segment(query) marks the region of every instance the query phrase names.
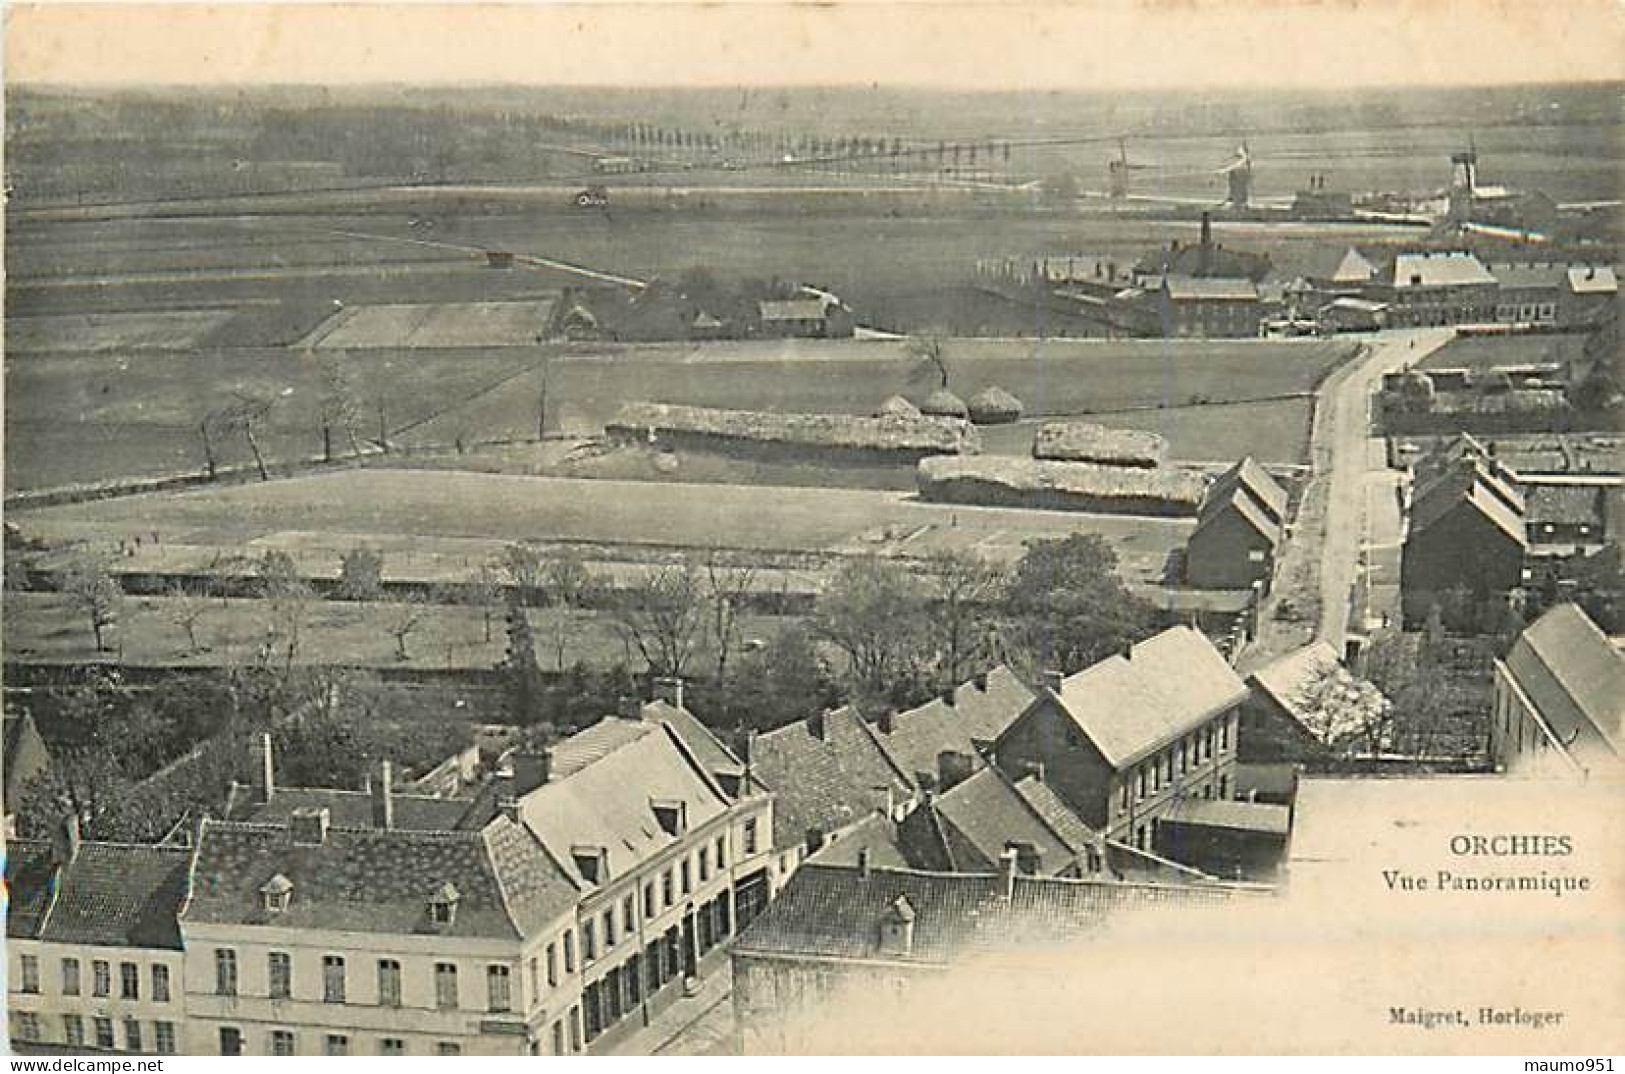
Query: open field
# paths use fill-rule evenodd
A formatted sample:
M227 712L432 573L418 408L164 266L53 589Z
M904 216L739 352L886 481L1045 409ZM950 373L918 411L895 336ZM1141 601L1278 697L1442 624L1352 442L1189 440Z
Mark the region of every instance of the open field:
M551 300L472 303L400 304L352 307L335 314L312 332L303 344L325 350L387 348L473 348L531 346L546 337L553 304Z
M1110 427L1142 430L1159 434L1168 441L1171 459L1199 463L1230 462L1247 454L1264 463L1301 466L1307 462L1309 427L1314 402L1310 397L1206 404L1195 406L1092 412L1089 419ZM984 453L1030 456L1033 436L1041 419L981 429Z
M227 488L139 496L11 513L10 519L30 536L56 542L111 542L159 533L161 545L250 546L287 533L338 534L345 548L374 534L507 541L554 541L708 549L718 547L777 553L847 548L865 533L907 534L930 526L955 533L961 541L1005 547L1018 555L1024 539L1096 532L1120 549L1128 576L1140 581L1159 576L1168 551L1184 541L1190 521L928 504L902 493L801 488L666 484L509 476L426 470L361 469Z
M7 352L60 351L90 353L155 349L177 351L194 350L235 315L232 309L216 310L174 310L143 312L68 314L7 318L5 343Z
M1503 366L1565 362L1582 356L1588 336L1579 334L1547 334L1510 336L1459 336L1426 357L1420 364L1421 369L1460 368L1483 370Z

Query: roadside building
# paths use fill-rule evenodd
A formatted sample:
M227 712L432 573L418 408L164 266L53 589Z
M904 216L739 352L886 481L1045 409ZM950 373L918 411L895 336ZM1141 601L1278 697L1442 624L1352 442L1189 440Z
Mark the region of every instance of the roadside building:
M5 858L7 902L7 970L10 1041L19 1052L65 1051L173 1054L188 1051L184 1038L183 943L175 918L186 898L191 851L186 847L120 844L81 840L77 819L69 817L50 840L7 840Z
M759 301L756 306L761 334L772 337L843 338L852 337L854 330L852 311L834 295L819 293L804 293L792 298Z
M1490 731L1490 753L1498 769L1515 775L1625 778L1625 655L1577 605L1564 603L1553 608L1526 629L1494 667L1494 706Z
M1242 709L1237 758L1240 764L1319 763L1350 747L1363 746L1374 753L1381 746L1380 737L1391 706L1375 686L1350 674L1331 645L1322 640L1274 659L1246 677L1250 695Z
M1530 262L1493 263L1487 268L1498 284L1496 320L1504 324L1551 326L1559 322L1559 308L1568 278L1568 266L1562 263Z
M1101 933L1108 922L1130 915L1182 908L1220 908L1253 889L1215 884L1171 885L1022 875L1016 850L1010 850L993 874L943 873L861 863L838 865L808 862L765 915L740 937L733 950L733 1004L743 1050L748 1054L827 1052L832 1047L830 1004L843 1004L842 1011L864 1010L863 1026L883 1027L895 1047L896 1032L924 1017L916 990L940 979L944 971L975 961L978 980L990 989L1059 987L1055 973L1075 973L1079 961L1057 956ZM852 1046L853 1021L840 1020L843 1045ZM984 1046L994 1049L1009 1041L990 1032Z
M1464 251L1437 251L1401 254L1396 257L1389 282L1372 296L1389 302L1389 323L1395 327L1409 327L1495 323L1498 283L1475 255Z
M993 745L995 763L1013 779L1042 767L1045 782L1092 828L1141 850L1155 849L1158 825L1184 797L1227 799L1231 796L1240 709L1248 694L1245 686L1211 642L1193 628L1179 625L1068 677L1050 676L1036 699Z
M1523 497L1482 460L1468 458L1430 476L1420 476L1411 501L1401 557L1402 610L1407 625L1421 624L1435 607L1466 620L1460 625L1471 626L1488 603L1504 602L1507 594L1524 583L1528 541ZM1457 596L1467 599L1471 608L1452 608Z
M1556 547L1574 551L1589 551L1601 546L1615 536L1610 529L1611 501L1618 501L1625 489L1625 482L1617 475L1541 475L1522 478L1520 484L1525 494L1527 509L1527 532L1529 543L1536 548Z
M1203 499L1196 526L1187 541L1185 553L1185 580L1194 587L1221 589L1245 589L1260 581L1267 587L1273 573L1275 558L1283 536L1288 497L1286 490L1249 456L1239 461L1212 483Z
M1164 275L1161 280L1159 312L1163 336L1174 338L1249 338L1258 336L1262 317L1262 302L1257 286L1247 278Z
M1389 304L1358 297L1339 297L1317 308L1315 312L1316 326L1324 334L1377 331L1387 327L1389 316Z

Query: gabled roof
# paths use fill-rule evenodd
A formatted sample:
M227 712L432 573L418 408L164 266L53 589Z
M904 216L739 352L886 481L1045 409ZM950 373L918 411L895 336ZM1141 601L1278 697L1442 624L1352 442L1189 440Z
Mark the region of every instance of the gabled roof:
M1220 905L1246 889L1216 885L1170 885L1100 880L1015 876L1007 898L1004 879L998 874L939 873L871 866L867 871L857 867L809 862L803 865L763 913L736 939L734 953L770 957L868 959L943 966L983 951L1018 958L1022 950L1051 953L1060 945L1095 934L1112 915L1166 905ZM880 952L878 923L901 896L915 912L911 944L907 952Z
M1393 273L1394 288L1407 289L1416 286L1428 287L1481 285L1493 285L1496 281L1473 253L1461 251L1445 251L1441 252L1403 253L1396 257Z
M810 831L831 832L855 823L884 803L885 787L906 796L915 790L910 777L901 772L880 744L876 732L849 705L757 735L751 757L752 776L776 794L774 832L776 846L800 845Z
M1270 515L1266 506L1243 486L1237 483L1217 495L1210 493L1204 500L1197 524L1190 537L1194 540L1199 535L1207 532L1222 519L1232 516L1239 517L1273 545L1278 544L1281 526Z
M1285 488L1250 456L1245 456L1217 477L1209 487L1204 498L1202 512L1224 506L1237 486L1244 489L1252 496L1274 522L1281 523L1285 520L1289 497Z
M580 895L576 886L532 835L506 817L498 817L482 830L462 832L330 828L321 844L294 844L285 825L205 821L201 827L190 902L182 918L186 922L351 932L512 939L529 936L571 909ZM448 882L458 891L457 908L449 924L434 924L429 917L429 903ZM259 889L277 873L293 884L286 910L266 910Z
M1612 266L1602 266L1575 266L1568 269L1567 280L1569 289L1576 294L1615 294L1619 290L1616 272Z
M1581 763L1599 757L1616 764L1625 754L1625 654L1616 649L1596 625L1576 605L1564 603L1554 607L1524 631L1508 652L1504 665L1558 739Z
M1208 639L1190 626L1176 626L1131 647L1127 655L1117 654L1065 679L1058 695L1047 691L1028 712L1033 713L1050 698L1114 768L1123 769L1245 699L1247 687Z
M884 720L872 724L880 743L902 773L917 781L922 774L937 775L939 755L946 750L974 757L979 755L978 743L992 743L1029 705L1035 694L1011 669L1001 665L984 676L959 686L921 706L891 716L889 733Z
M823 299L812 298L785 300L766 300L758 302L759 316L764 321L781 321L822 320L825 316L827 304Z
M647 721L608 718L552 747L552 767L548 781L525 795L518 804L523 823L559 860L569 878L579 884L594 883L576 865L570 850L578 845L604 848L610 881L627 874L644 860L670 846L683 836L667 833L657 818L653 802L682 803L688 829L696 829L724 813L730 805L720 790L686 754L675 733L662 724Z
M1073 867L1082 848L1072 848L997 769L987 766L932 801L926 808L935 808L950 841L956 868L962 871L998 871L1000 857L1011 843L1029 844L1038 854L1039 875L1058 875Z
M55 943L180 950L182 945L176 917L186 899L190 848L82 841L70 862L59 868L48 840L7 840L4 872L9 898L7 936L35 938Z
M1419 534L1459 509L1475 510L1521 546L1528 543L1523 513L1510 507L1503 496L1491 487L1490 480L1481 466L1459 467L1440 475L1421 491L1411 505L1410 518L1410 534Z
M1249 683L1259 692L1272 700L1316 738L1329 745L1366 730L1386 712L1389 702L1373 684L1356 678L1344 668L1334 648L1327 642L1317 641L1268 663L1249 676Z
M1163 287L1170 298L1177 301L1194 300L1219 301L1256 301L1259 296L1258 289L1252 281L1246 278L1166 275L1163 279Z
M739 778L744 775L745 765L714 733L683 707L675 706L663 700L656 700L643 706L641 713L642 719L666 725L701 766L713 776Z

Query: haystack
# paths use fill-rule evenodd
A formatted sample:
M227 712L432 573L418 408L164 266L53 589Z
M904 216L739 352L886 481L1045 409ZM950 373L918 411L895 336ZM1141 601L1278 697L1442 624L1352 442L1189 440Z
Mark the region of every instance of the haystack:
M1168 443L1163 437L1148 431L1112 428L1088 422L1053 422L1042 425L1035 436L1032 453L1034 458L1144 468L1155 468L1165 463Z
M1011 423L1020 419L1024 408L1020 400L998 386L989 386L974 394L967 403L968 415L973 424L988 425Z
M900 395L893 395L885 400L875 412L876 418L893 418L914 419L921 417L921 410L904 397Z
M834 414L744 411L639 402L625 405L605 429L612 438L654 442L669 441L694 444L739 442L924 454L973 452L980 451L980 439L974 426L963 420L937 417L877 418Z
M932 392L921 405L919 409L923 415L934 417L945 417L963 419L968 418L968 410L963 400L944 387Z
M1205 486L1200 474L1183 469L1151 469L993 456L960 457L940 456L922 459L917 468L917 484L923 499L941 502L1096 512L1189 517L1197 513Z

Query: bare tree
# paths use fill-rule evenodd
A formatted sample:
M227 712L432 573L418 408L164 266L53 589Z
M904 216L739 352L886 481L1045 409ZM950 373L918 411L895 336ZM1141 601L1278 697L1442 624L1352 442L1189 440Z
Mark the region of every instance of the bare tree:
M324 392L320 408L323 439L324 459L330 462L334 460L333 439L335 428L343 432L352 456L360 456L361 449L356 431L362 411L359 395L346 362L346 355L341 352L325 361L322 369Z
M925 613L919 583L904 566L872 555L843 563L829 580L819 598L815 623L817 632L847 655L850 677L859 690L872 698L887 697L910 676L919 662Z
M211 479L217 475L217 454L218 438L236 432L243 434L252 455L262 481L269 481L269 476L259 439L275 401L237 392L233 402L205 416L200 426L203 438L207 465Z
M316 597L314 590L298 573L296 565L287 553L274 550L266 553L261 562L259 584L269 615L266 634L266 658L275 650L281 650L284 676L291 674L300 647L302 630Z
M483 638L488 644L492 639L492 625L495 615L501 610L503 603L503 588L497 568L489 564L482 564L463 590L467 603L481 608L483 623Z
M679 563L656 566L641 583L628 587L617 600L612 618L629 648L635 648L655 675L681 676L705 632L705 594L701 571L690 559Z
M408 639L423 623L427 610L422 602L414 597L409 597L404 600L390 604L385 613L385 627L396 643L396 659L403 662L410 659L407 644Z
M172 622L183 630L187 638L191 654L206 652L208 648L200 642L197 632L198 625L208 609L208 601L205 594L195 591L183 583L176 582L167 589L166 609Z
M500 560L502 569L515 589L517 598L522 605L533 604L541 584L543 573L543 562L536 549L521 543L511 543L504 548Z
M603 583L577 555L564 553L546 563L543 569L556 611L552 618L556 670L563 671L573 612L589 603Z
M705 577L710 615L709 630L716 652L716 677L719 685L725 683L730 658L738 643L743 614L750 595L756 584L757 572L754 567L730 564L718 549L713 548L706 554Z
M908 346L910 353L922 362L925 368L936 376L938 388L947 388L950 377L945 358L945 333L930 331L910 339Z
M937 666L945 687L957 685L992 661L998 609L1006 579L1000 567L968 552L944 551L930 558L924 568L925 598L931 608L924 618L936 650Z
M123 590L103 559L93 554L86 553L76 557L68 566L62 580L62 589L76 607L86 615L90 624L98 653L105 650L105 630L116 622L123 595Z

